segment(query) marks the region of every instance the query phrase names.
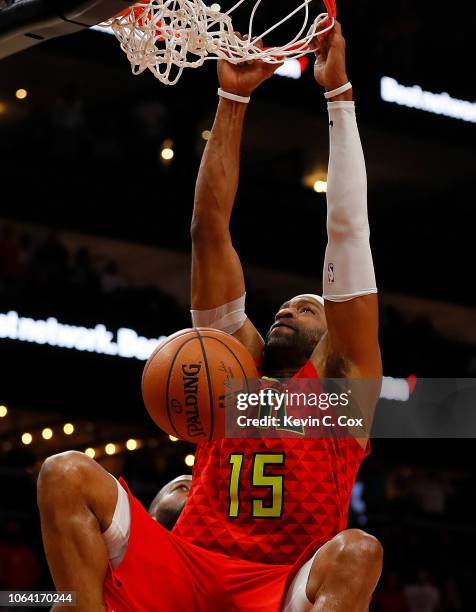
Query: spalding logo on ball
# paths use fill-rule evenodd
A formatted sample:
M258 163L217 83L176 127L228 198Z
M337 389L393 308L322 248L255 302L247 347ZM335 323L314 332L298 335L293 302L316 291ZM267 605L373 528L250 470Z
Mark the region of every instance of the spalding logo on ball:
M225 423L225 405L224 399L231 380L242 380L257 379L258 375L253 358L243 345L234 337L224 332L208 328L194 328L179 331L167 338L154 352L145 365L142 380L142 392L145 405L151 417L160 428L167 433L189 442L204 442L224 437Z

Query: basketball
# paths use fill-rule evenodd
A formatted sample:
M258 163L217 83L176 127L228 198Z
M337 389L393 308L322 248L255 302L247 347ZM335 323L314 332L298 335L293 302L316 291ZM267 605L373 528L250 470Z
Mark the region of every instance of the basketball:
M225 409L224 404L227 383L231 380L257 379L258 375L254 361L251 355L239 341L227 333L207 328L195 328L182 330L172 335L156 349L145 365L142 380L142 393L145 405L152 419L164 432L190 442L200 442L218 439L224 437Z

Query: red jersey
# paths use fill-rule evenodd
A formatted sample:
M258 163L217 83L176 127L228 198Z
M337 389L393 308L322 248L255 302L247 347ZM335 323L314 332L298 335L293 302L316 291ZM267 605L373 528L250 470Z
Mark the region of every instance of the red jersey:
M176 536L154 520L128 490L122 478L121 483L128 493L131 515L130 535L125 557L115 569L109 566L104 583L104 596L108 612L220 612L226 611L231 612L281 612L288 586L300 566L263 564L235 558L194 545Z
M367 453L354 438L306 438L226 439L199 444L196 452L192 485L186 505L173 531L179 537L201 547L237 558L261 563L278 564L293 564L301 555L304 559L346 527L351 492L362 460ZM293 378L318 378L317 371L309 361Z

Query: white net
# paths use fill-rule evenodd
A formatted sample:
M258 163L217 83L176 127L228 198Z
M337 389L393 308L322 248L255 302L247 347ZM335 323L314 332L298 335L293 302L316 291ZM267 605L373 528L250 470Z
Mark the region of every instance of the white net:
M207 5L201 0L144 0L112 18L104 24L111 27L130 63L134 74L139 74L148 68L163 84L174 85L179 80L184 68L195 68L202 65L206 59L225 59L233 63L237 63L260 59L272 63L280 62L284 59L299 58L309 52L309 44L313 38L329 31L334 26L334 17L327 13L320 13L309 28L309 5L316 0L304 0L282 19L264 31L256 34L253 27L256 14L262 0L256 0L249 18L248 30L242 38L234 31L231 14L247 0L240 0L225 12L221 12L218 4ZM281 46L262 48L255 42L264 38L302 11L302 23L292 40Z

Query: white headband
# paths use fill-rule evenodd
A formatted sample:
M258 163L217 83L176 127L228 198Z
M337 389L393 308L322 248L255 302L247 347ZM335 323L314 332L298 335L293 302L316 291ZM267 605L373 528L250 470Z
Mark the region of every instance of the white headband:
M301 294L299 295L294 297L293 300L300 299L307 299L309 300L318 302L320 305L324 306L324 299L322 296L315 294Z

